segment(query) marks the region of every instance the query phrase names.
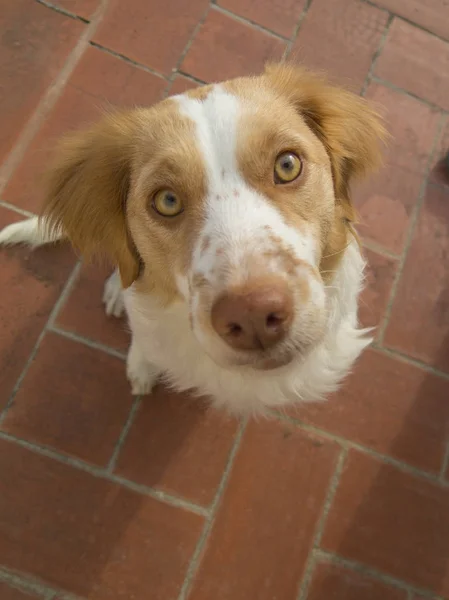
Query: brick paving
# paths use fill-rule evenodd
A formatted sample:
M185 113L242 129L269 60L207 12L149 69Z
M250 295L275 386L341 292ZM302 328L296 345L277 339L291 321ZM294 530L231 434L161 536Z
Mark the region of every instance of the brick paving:
M124 359L129 339L124 323L106 318L100 302L106 270L81 264L66 246L30 252L20 247L0 251L0 600L275 600L449 600L449 183L439 162L449 146L449 1L443 0L184 0L0 0L0 227L38 210L40 199L39 177L54 139L66 130L95 119L103 105L147 104L206 82L260 70L265 61L286 53L312 67L327 70L333 79L374 100L385 114L392 136L383 171L354 190L370 267L361 306L363 323L378 326L374 347L365 353L340 392L326 404L304 406L279 418L243 424L225 416L192 399L158 388L151 398L133 401L125 378Z

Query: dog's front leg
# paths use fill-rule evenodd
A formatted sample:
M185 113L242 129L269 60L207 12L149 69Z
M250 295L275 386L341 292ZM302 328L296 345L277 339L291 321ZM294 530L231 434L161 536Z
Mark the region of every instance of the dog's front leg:
M150 393L156 382L156 381L160 374L160 370L156 367L147 361L138 344L133 337L127 358L127 376L130 383L133 395L145 395Z
M133 335L127 358L127 376L130 383L133 395L144 395L150 393L160 373L159 369L148 362L136 341ZM120 317L125 312L124 295L118 270L116 269L106 281L104 289L103 298L106 314Z
M112 315L118 318L123 315L125 308L124 303L123 290L118 270L116 269L105 282L103 297L103 302L105 306L105 311L108 316Z

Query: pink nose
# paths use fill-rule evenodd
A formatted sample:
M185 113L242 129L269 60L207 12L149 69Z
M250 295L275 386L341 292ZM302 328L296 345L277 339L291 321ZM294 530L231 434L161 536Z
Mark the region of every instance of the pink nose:
M264 350L272 347L285 337L289 329L293 316L293 299L285 283L281 280L275 280L274 282L262 284L254 284L250 287L226 293L217 300L212 309L212 324L215 330L226 343L234 349L245 350Z

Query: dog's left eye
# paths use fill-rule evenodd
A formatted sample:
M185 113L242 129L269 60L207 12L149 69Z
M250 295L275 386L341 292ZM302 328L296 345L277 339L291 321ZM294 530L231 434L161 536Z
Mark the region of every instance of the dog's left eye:
M165 189L160 191L156 193L153 199L152 205L155 211L162 216L167 217L174 217L180 214L184 210L183 204L179 197L175 193L170 190Z
M298 178L302 171L302 161L297 155L292 152L285 152L277 156L274 167L274 175L275 183L289 183Z

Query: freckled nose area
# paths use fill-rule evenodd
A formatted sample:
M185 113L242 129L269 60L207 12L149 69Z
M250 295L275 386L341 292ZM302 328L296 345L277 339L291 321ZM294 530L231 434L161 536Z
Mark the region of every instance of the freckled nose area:
M235 289L224 294L214 303L211 314L212 326L220 337L231 347L238 350L257 351L269 349L284 339L289 330L293 317L293 298L286 283L280 279L269 283L255 282L240 289Z

